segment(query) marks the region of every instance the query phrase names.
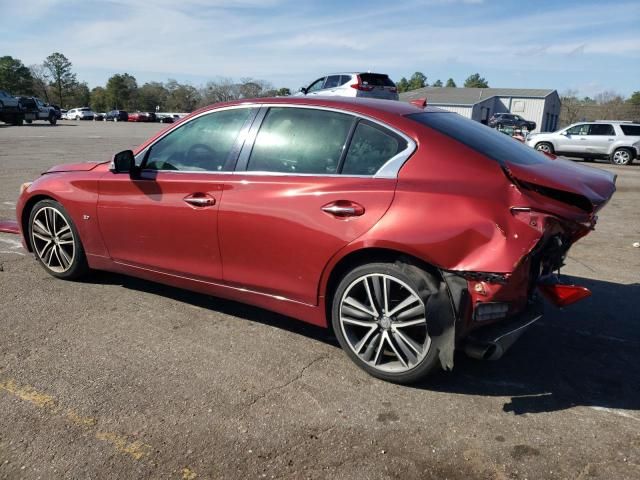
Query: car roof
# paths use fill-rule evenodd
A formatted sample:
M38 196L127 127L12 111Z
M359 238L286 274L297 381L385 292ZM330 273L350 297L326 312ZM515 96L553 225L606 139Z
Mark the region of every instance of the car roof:
M355 97L322 96L306 97L290 97L272 97L249 99L245 99L222 103L214 104L203 108L193 113L198 113L227 106L245 105L247 106L254 105L258 106L263 105L281 105L308 106L343 109L351 112L374 116L381 113L402 116L424 112L425 110L409 103L391 100L385 100Z

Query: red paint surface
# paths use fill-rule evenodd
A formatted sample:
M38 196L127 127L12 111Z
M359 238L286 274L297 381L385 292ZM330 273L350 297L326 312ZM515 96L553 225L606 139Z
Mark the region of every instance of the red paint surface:
M525 306L531 285L528 255L539 242L560 233L575 241L595 224L594 214L530 191L519 189L504 173L498 163L440 133L403 116L423 110L402 102L304 97L264 99L265 103L324 106L369 116L396 128L415 140L418 147L395 179L306 176L261 176L242 171L235 174L163 173L133 181L128 175L109 173L108 163L85 163L59 166L36 180L18 199L17 214L22 221L28 214L28 207L45 195L62 203L77 227L91 267L115 271L256 305L320 325L326 325L325 301L330 273L345 256L370 248L382 248L413 256L442 270L502 273L506 278L505 284L484 284L482 299L469 281L471 300L510 302L512 314ZM612 175L551 158L546 164L510 169L514 178L584 195L602 208L615 189ZM321 207L337 202L341 205L351 202L364 208L363 215L344 218L324 212ZM199 209L183 201L189 195L211 197L216 203ZM185 119L167 127L177 129ZM202 110L212 110L230 104L222 104ZM513 207L530 211L514 213ZM234 104L253 104L259 101L247 101ZM136 149L143 150L153 139Z

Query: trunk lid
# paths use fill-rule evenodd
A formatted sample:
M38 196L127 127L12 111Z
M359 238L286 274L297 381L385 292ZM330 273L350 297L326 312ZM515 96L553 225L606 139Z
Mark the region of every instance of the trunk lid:
M617 176L607 171L583 165L558 157L549 157L549 161L527 164L511 162L507 161L505 167L510 175L524 187L540 194L562 202L571 204L587 212L595 212L604 206L616 190L615 183Z

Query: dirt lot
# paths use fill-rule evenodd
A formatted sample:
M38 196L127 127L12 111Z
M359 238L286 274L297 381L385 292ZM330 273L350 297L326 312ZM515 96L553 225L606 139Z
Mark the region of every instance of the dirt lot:
M593 290L593 297L562 312L549 307L547 317L531 329L500 362L473 361L458 353L454 372L437 374L426 384L410 388L376 381L355 367L325 332L266 311L121 276L98 272L82 284L54 280L21 249L15 236L0 233L0 479L147 478L190 479L211 478L592 479L640 479L640 249L631 246L640 239L640 165L616 168L600 163L595 165L618 173L618 192L601 214L597 230L573 248L565 272ZM161 125L62 122L59 126L0 127L0 218L13 218L19 186L56 163L109 158L112 153L139 144Z

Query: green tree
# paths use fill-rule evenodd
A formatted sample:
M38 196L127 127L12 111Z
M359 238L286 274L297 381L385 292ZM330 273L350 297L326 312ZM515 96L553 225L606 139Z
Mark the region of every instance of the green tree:
M279 89L278 89L276 93L276 96L290 96L291 94L291 92L289 88L283 87Z
M15 95L29 95L33 94L33 78L30 71L21 61L10 56L0 57L0 88L9 92Z
M408 82L409 83L408 88L409 90L413 90L425 87L427 86L427 77L421 72L415 72L411 77Z
M465 80L464 85L465 88L489 88L487 81L482 77L481 77L479 73L476 73L471 75Z
M398 81L396 85L399 93L406 92L407 92L409 88L409 84L408 80L404 77L402 77L399 82Z
M175 80L169 79L166 85L166 87L169 93L166 106L167 110L173 112L190 112L195 109L199 102L201 97L197 89L190 85L184 84L180 84Z
M135 110L137 106L137 83L135 77L127 73L116 74L109 78L105 87L106 93L106 97L108 108L128 110Z
M445 87L450 88L456 88L457 86L453 78L449 78L446 83L445 86Z
M38 65L32 65L29 67L33 80L33 90L35 95L43 99L48 103L50 102L50 98L49 93L50 90L48 73L47 69L42 65L36 64Z
M160 111L164 111L166 101L169 93L162 82L147 82L138 89L138 107L144 111L155 111L158 106Z
M107 99L106 91L104 87L99 86L92 89L90 93L90 99L89 104L93 111L98 112L105 112L110 110L109 105Z
M629 98L627 101L627 102L632 104L635 105L640 105L640 91L635 91Z
M90 91L86 82L82 82L80 83L76 83L74 87L69 90L68 96L66 101L69 106L76 107L82 107L89 106L90 102Z
M432 84L432 87L443 87L443 83L439 78L437 81Z
M65 106L64 100L77 86L77 79L71 68L72 64L63 54L56 52L47 57L43 64L47 71L55 94L55 99L61 107Z

